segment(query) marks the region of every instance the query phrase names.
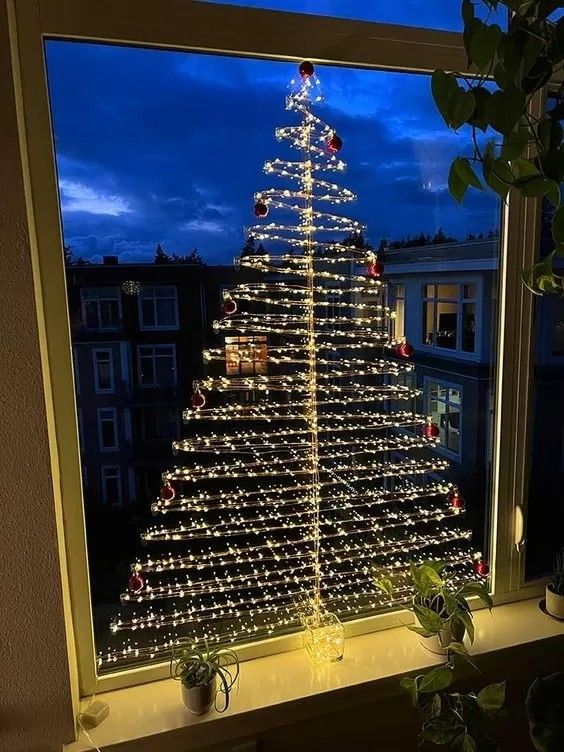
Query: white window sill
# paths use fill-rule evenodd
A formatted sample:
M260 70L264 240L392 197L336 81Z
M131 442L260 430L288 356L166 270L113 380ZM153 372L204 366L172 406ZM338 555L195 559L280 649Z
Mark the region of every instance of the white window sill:
M422 648L416 635L401 627L350 638L346 642L343 662L314 668L302 649L243 662L239 686L233 692L229 709L224 715L214 712L202 717L193 716L183 707L179 684L171 679L100 694L97 698L110 704L110 715L99 727L90 731L91 740L102 750L141 752L150 750L187 752L245 736L260 735L264 730L331 713L361 702L369 689L371 698L400 692L397 681L402 675L422 670L439 662L439 658ZM519 645L520 661L526 649L551 638L564 637L564 625L540 612L537 598L494 607L491 615L486 609L475 612L476 638L473 654L485 657ZM85 739L81 733L81 741L65 746L65 752L85 752ZM503 672L503 660L498 669ZM502 672L497 679L505 678Z

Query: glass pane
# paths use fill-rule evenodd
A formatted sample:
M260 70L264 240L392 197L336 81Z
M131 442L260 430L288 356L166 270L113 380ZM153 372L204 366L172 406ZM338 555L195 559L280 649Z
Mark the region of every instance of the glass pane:
M155 313L154 300L150 298L141 300L142 312L142 322L143 326L155 326L156 322L155 317Z
M476 298L476 285L474 284L463 285L463 295L464 299L468 299L472 300Z
M422 327L423 325L422 334L422 340L423 344L431 345L434 343L435 325L434 319L435 311L435 304L430 302L424 302L423 304Z
M437 287L437 297L442 299L453 300L458 301L460 293L460 285L456 284L439 284Z
M564 356L564 300L560 298L556 298L554 301L554 321L552 354L556 356Z
M301 483L299 422L308 392L283 386L285 377L304 365L301 308L291 322L280 318L289 308L263 300L256 274L243 265L235 272L231 260L243 252L245 263L259 264L279 246L267 237L254 194L295 185L262 167L268 160L297 158L287 142L275 140L275 128L299 123L299 112L284 110L289 81L296 73L293 63L50 41L46 43L65 244L73 249L68 258L69 308L73 320L82 318L81 290L112 284L116 294L87 303L93 319L118 320L124 328L90 332L78 326L72 329L82 381L77 403L82 410L82 457L88 472L85 502L97 650L119 650L125 641L142 646L139 659L150 660L151 646L165 634L151 626L113 635L109 626L123 595L127 612L132 563L154 556L204 556L209 565L196 571L174 567L162 575L167 584L194 575L189 595L181 603L164 592L151 606L170 615L175 607L204 614L214 596L219 573L210 554L229 549L235 539L244 553L239 576L257 576L249 565L260 564L259 576L276 577L280 568L249 559L260 538L267 548L297 533L292 545L302 546L306 540L298 509L288 525L272 514L252 536L244 531L256 522L255 508L225 502L265 481L277 487ZM327 413L349 439L323 447L335 455L334 473L347 461L362 469L361 493L384 495L386 503L361 508L365 526L350 532L349 500L358 507L350 482L332 487L327 523L352 534L358 557L343 562L342 574L362 573L367 550L381 545L373 535L388 537L395 551L396 531L409 541L416 528L388 531L386 521L399 512L389 499L410 485L401 472L388 476L378 469L414 456L406 435L418 431L430 413L439 428L443 449L432 455L441 464L437 476L459 485L473 515L447 516L441 490L435 541L455 539L466 551L469 527L477 549L487 552L490 450L488 416L493 396L493 306L488 296L479 302L485 317L477 329L490 332L478 354L454 350L464 314L456 302L424 303L422 292L476 283L487 292L497 286L499 202L487 193L471 192L461 209L444 189L451 160L466 144L462 135L449 132L432 104L426 75L318 66L326 99L318 108L342 140L342 156L351 168L344 176L330 171L328 179L357 193L357 201L320 207L366 225L362 236L346 237L331 229L321 246L339 243L356 254L326 295L333 316L343 318L325 329L320 341L346 333L347 346L325 347L318 391L334 413ZM227 467L228 477L198 475L194 484L174 478L176 506L196 492L213 495L210 504L163 514L161 474L209 460L187 451L172 452L171 440L146 442L143 432L184 441L201 435L223 437L243 430L252 447L233 454L229 443L210 459L215 469ZM370 247L377 249L385 270L383 282L404 292L398 319L414 352L409 361L384 348L379 337L387 328L386 298L370 280L366 262ZM111 457L120 475L101 477L95 409L105 404L133 417L133 441ZM92 348L112 349L116 393L99 395L93 387ZM243 473L249 462L261 463L260 442L265 435L291 443L268 466L266 477ZM351 619L387 606L365 581L355 584L357 599L344 616ZM166 416L197 411L192 382L202 380L220 388L205 389L204 419L177 426ZM231 586L232 603L262 601L272 585L260 579L260 587ZM353 453L350 444L359 441L356 427L368 413L391 427L367 433L367 440ZM144 331L140 322L146 317L157 327L175 318L174 296L161 294L174 286L178 300L178 329ZM431 400L426 393L415 407L412 395L396 390L410 379L423 393L429 381L438 384ZM198 534L160 541L146 533L182 525ZM269 392L240 388L240 375L268 376ZM244 283L235 311L221 308L221 291ZM418 417L400 430L390 419L390 411L414 409ZM273 407L294 422L287 437L279 429L282 419L261 419ZM376 313L366 323L349 277L354 273L362 292L359 298ZM191 635L199 627L190 619L167 627L168 634ZM458 406L460 427L447 417L456 393L475 395ZM236 620L237 635L247 640L251 618L245 610ZM115 670L137 657L126 650L117 663L104 659L101 670ZM280 292L280 281L295 277L271 272L259 279ZM284 207L270 205L273 222L296 220ZM396 442L402 439L402 451L375 450L376 441ZM271 613L257 617L257 640L265 636ZM121 489L122 507L104 507L103 499ZM225 406L245 419L215 421ZM279 559L301 573L299 557L283 554ZM276 627L283 631L296 629L295 612ZM317 158L334 159L326 135ZM204 262L186 261L186 248L197 248ZM301 296L307 288L296 283L284 293ZM256 237L246 238L240 228L257 224ZM465 242L469 231L485 238L492 229L491 239ZM152 587L162 573L146 572ZM365 327L380 334L365 340ZM466 439L459 431L466 424L472 428ZM382 402L372 398L390 394L395 398ZM474 356L481 369L467 367ZM401 549L402 559L417 554ZM139 608L148 619L145 599Z
M475 352L475 339L476 317L476 304L468 304L464 303L462 307L463 316L462 327L462 350L466 352Z
M449 404L446 430L447 434L447 448L458 455L460 448L460 412L458 408Z
M435 285L425 285L423 289L423 293L424 297L430 298L434 298L436 294L436 290Z
M437 312L437 321L436 346L441 348L456 349L457 345L458 315L458 304L439 302L436 304Z
M526 579L533 579L550 574L553 568L556 554L564 547L564 340L563 332L564 308L563 299L550 296L541 298L534 296L536 309L535 350L530 449L530 467L528 488L525 573ZM547 215L547 203L543 200L542 215L541 256L548 254L554 247ZM561 261L556 260L555 273L563 275Z
M376 0L352 3L347 0L206 0L206 2L228 3L232 5L263 8L271 10L285 11L400 25L415 26L447 30L462 30L462 24L459 0L404 0L395 3ZM501 9L487 14L485 4L475 3L475 15L503 25L507 17L507 11Z

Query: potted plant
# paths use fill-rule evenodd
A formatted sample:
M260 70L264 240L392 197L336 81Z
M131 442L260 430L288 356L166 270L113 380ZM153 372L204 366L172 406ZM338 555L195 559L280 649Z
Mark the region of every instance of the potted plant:
M559 619L564 619L564 547L556 557L554 570L550 581L546 587L546 610L553 616Z
M465 655L467 651L463 641L466 634L471 645L474 640L474 630L473 617L467 599L476 595L489 609L494 604L484 583L475 581L459 584L455 579L455 571L443 562L426 562L420 565L410 564L410 583L414 592L410 609L414 615L416 623L407 627L422 638L422 644L433 653L446 655L452 652ZM375 581L375 585L394 599L394 585L390 579L384 578Z
M239 663L236 653L229 649L215 648L210 650L207 644L204 652L196 645L181 644L173 647L170 670L172 678L181 682L183 702L189 711L196 715L202 715L208 712L214 704L217 712L223 712L228 708L230 692L239 675ZM221 709L217 707L216 700L218 693L222 693L225 697L224 704Z
M546 199L554 210L549 213L554 248L548 256L522 273L524 283L533 293L564 295L564 276L555 273L553 267L554 257L561 256L564 248L564 204L560 188L564 178L564 131L560 123L564 115L564 86L558 84L553 92L553 106L539 116L531 112L531 102L547 84L561 73L564 50L562 39L564 20L553 15L562 5L558 0L461 0L461 12L464 24L462 39L474 75L469 76L453 71L435 70L432 77L432 93L435 103L447 126L455 131L465 127L471 136L472 152L455 158L450 167L447 186L455 200L461 203L469 187L479 190L489 189L505 200L511 188L527 198ZM506 10L509 23L503 28L491 19L491 12L496 10L502 19L501 11Z

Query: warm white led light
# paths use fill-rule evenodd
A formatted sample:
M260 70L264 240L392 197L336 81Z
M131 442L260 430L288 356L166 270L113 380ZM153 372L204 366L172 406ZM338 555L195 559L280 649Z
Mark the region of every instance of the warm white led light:
M257 221L248 231L264 247L235 260L250 273L236 288L223 293L225 316L213 326L226 343L205 349L203 356L211 374L193 383L197 398L184 413L188 435L172 443L179 463L163 475L163 490L151 507L160 520L141 534L151 553L132 566L144 586L122 594L124 609L110 627L118 641L99 656L101 666L164 658L180 638L215 641L254 639L297 628L302 614L317 617L329 610L345 620L390 605L373 583L378 574L393 572L397 605L409 601L409 565L434 557L451 563L456 581L473 577L470 533L458 525L462 510L448 502L454 486L439 479L449 463L428 453L439 440L428 428L429 417L414 411L420 391L412 380L414 367L400 352L394 332L395 315L375 252L359 240L364 225L341 214L339 207L356 199L354 193L331 180L331 173L341 173L346 165L335 152L343 143L332 128L313 113L311 105L321 100L316 77L308 74L287 98L287 109L299 116L299 124L276 128L276 137L301 153L300 160L272 159L264 165L265 173L281 179L279 187L263 189L254 195ZM216 422L222 423L222 432L212 430Z

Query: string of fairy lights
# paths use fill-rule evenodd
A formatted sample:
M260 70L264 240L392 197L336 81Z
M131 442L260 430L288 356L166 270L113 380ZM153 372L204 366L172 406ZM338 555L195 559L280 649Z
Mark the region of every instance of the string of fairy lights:
M163 487L150 508L161 521L146 528L140 537L150 553L133 564L127 590L121 595L123 610L110 624L117 641L99 655L100 668L166 658L178 640L245 641L297 629L304 615L318 619L329 610L341 619L358 618L390 605L373 580L384 572L393 572L398 606L410 599L409 565L435 557L450 563L456 579L488 574L480 553L472 554L469 532L459 524L465 505L456 487L440 478L449 463L427 451L437 445L440 429L414 408L422 392L413 383L412 345L394 335L396 316L376 253L362 241L363 224L333 210L355 200L355 193L330 179L345 169L342 138L312 110L323 99L312 63L304 62L285 106L300 122L275 129L276 138L301 154L299 159L275 158L264 163L265 174L278 178L281 185L255 193L255 221L248 233L263 245L235 260L251 276L223 294L223 315L213 328L223 342L202 352L209 375L194 382L191 404L183 413L188 435L172 443L180 462L163 474Z

